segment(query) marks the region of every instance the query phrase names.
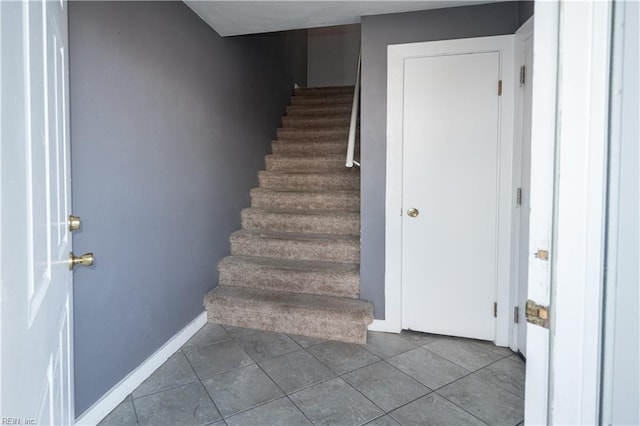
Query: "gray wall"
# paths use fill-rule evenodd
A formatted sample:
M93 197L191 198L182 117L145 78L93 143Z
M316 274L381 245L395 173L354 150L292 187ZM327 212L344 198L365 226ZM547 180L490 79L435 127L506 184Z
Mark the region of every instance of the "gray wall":
M360 24L355 24L312 29L308 30L308 87L351 85L355 84L357 62L360 45Z
M385 206L387 75L387 45L394 44L510 34L516 31L521 21L526 20L526 13L521 14L518 2L505 2L485 5L439 9L427 11L361 17L362 50L361 137L361 216L361 298L373 301L375 305L375 318L384 319Z
M249 189L257 185L257 175L295 83L306 84L306 31L222 39L181 2L69 2L73 212L83 218L82 230L74 234L75 253L94 251L97 259L94 268L78 268L75 274L75 390L77 414L81 413L204 310L202 296L217 284L216 263L229 252L228 235L240 227L240 210L249 204Z

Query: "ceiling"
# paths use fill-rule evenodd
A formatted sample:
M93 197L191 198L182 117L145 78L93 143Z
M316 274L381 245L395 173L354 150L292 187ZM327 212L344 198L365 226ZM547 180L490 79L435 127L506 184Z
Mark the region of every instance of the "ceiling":
M403 12L461 6L494 2L503 0L484 1L440 0L387 1L352 0L346 1L291 0L287 1L248 1L182 0L191 8L221 36L229 36L270 32L286 30L310 28L359 23L361 16Z

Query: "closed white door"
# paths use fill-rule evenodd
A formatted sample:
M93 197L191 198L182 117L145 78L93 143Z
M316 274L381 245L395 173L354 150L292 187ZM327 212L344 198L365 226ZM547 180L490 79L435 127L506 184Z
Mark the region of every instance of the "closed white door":
M498 233L499 156L500 100L498 89L500 74L500 52L476 53L409 58L404 63L403 169L402 196L402 298L403 328L433 333L490 340L495 338L494 304L496 300Z
M24 1L20 2L0 2L1 75L1 196L2 236L1 259L1 372L0 414L4 424L66 425L74 423L72 351L72 273L67 266L72 244L67 222L70 205L67 19L66 1Z

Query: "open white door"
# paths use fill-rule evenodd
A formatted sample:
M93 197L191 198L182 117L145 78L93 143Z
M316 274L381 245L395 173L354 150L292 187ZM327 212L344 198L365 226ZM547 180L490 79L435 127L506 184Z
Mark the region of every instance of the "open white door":
M526 424L597 424L599 407L602 297L607 146L608 140L611 4L607 2L536 2L534 32L534 64L532 122L531 200L529 286L528 296L531 302L549 309L531 308L528 313L528 320L542 325L529 324L527 331L527 364L525 418Z
M534 62L532 83L533 91L531 112L532 116L531 151L531 173L529 239L529 256L528 299L548 308L550 303L551 261L545 255L551 251L553 227L553 210L555 166L556 94L558 12L558 4L554 2L547 3L539 2L535 6L533 57ZM526 377L525 420L526 424L547 424L547 416L549 361L549 331L547 322L546 326L528 324L526 333L527 337L527 360Z
M4 424L74 424L73 393L72 273L68 268L71 249L71 239L68 220L70 212L70 177L68 93L67 4L61 1L23 1L19 2L0 2L0 43L1 110L0 119L1 141L1 276L1 368L0 415Z

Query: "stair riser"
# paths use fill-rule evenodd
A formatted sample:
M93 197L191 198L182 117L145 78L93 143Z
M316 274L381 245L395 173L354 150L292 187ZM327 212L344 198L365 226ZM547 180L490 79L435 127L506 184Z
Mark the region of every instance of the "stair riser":
M303 211L308 210L335 211L359 211L360 207L360 199L358 193L351 197L338 197L331 194L313 193L292 193L282 192L276 195L251 194L252 207L268 209L295 210Z
M340 129L331 128L331 129L312 130L296 129L285 129L281 128L277 130L277 137L278 141L283 141L287 140L292 141L343 141L345 144L348 140L349 130L348 128Z
M353 96L354 91L354 87L324 87L322 88L299 88L294 91L294 96L327 96L339 94L340 95L348 95Z
M347 326L338 322L331 322L301 315L292 314L286 315L277 315L261 314L250 311L244 312L238 310L234 307L221 304L212 304L207 309L209 322L229 326L249 328L273 332L299 335L356 344L366 344L368 326L358 325L351 325Z
M321 172L336 171L343 171L348 169L345 165L345 159L314 157L310 158L306 157L295 158L270 155L266 157L266 170L271 171Z
M284 128L288 128L321 129L329 127L343 127L348 128L350 124L350 117L342 118L330 118L328 117L320 119L314 118L288 117L282 117L282 124Z
M347 148L347 144L343 142L337 143L316 143L312 142L300 143L282 143L276 142L272 144L272 151L274 155L288 155L311 156L334 155L346 155Z
M336 262L359 263L360 259L359 246L358 242L354 241L331 241L331 245L324 241L286 240L262 238L235 238L231 237L231 254L235 255L265 257L286 258L284 259Z
M358 176L354 177L344 176L333 176L319 177L315 175L279 176L268 176L261 174L259 177L259 183L261 188L276 190L291 191L319 191L342 190L359 190L360 186L360 181Z
M246 209L242 214L242 225L243 229L257 231L289 232L298 233L310 233L340 235L359 235L360 231L360 222L359 217L348 217L337 219L333 216L311 215L284 215L272 212L264 211L257 213L250 213Z
M359 273L330 273L314 271L297 271L258 267L236 266L224 266L220 267L219 279L220 285L258 288L279 291L285 291L339 297L357 298L359 291Z
M338 105L342 106L345 105L352 106L353 100L353 96L349 95L338 95L340 96L324 97L304 97L306 96L299 97L295 97L291 98L291 105L297 106L298 105L311 105L315 106Z
M292 105L287 107L287 117L298 117L302 118L317 117L321 117L325 116L335 118L350 118L351 116L352 106L348 104L334 106L332 105L322 105L318 106L308 105L300 105L296 106Z

